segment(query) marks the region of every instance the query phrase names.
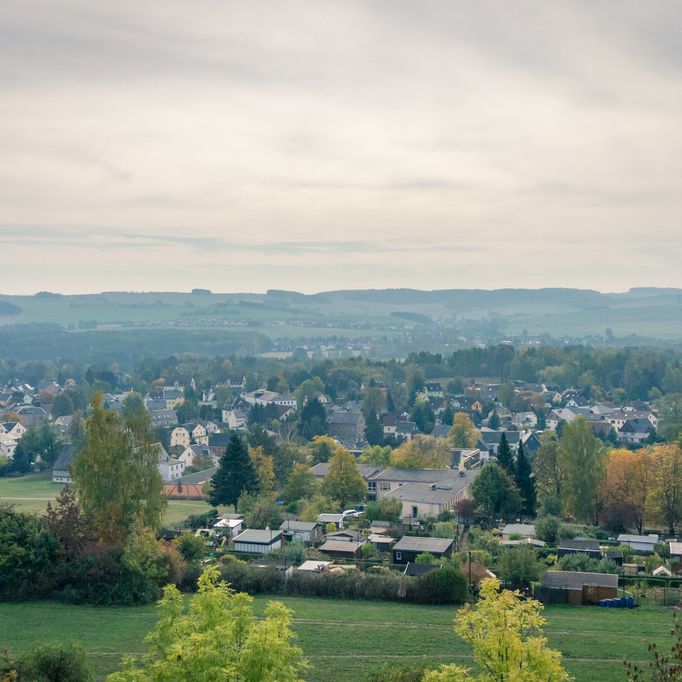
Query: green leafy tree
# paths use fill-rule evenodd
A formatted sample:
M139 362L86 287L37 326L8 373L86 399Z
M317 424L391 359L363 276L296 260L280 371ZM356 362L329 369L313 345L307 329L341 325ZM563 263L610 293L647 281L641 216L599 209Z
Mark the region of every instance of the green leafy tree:
M560 467L565 474L564 501L566 511L584 522L596 525L598 512L599 489L605 474L605 450L600 440L594 436L591 425L583 417L579 417L572 422L566 424L559 442L558 454Z
M315 476L306 464L296 464L291 471L287 480L283 493L284 500L289 504L314 497L318 489L318 484Z
M513 478L515 475L515 467L514 458L506 434L502 432L497 452L497 463Z
M537 581L546 568L539 561L535 551L530 545L517 545L519 546L505 548L501 551L498 560L498 574L505 584L515 588L528 587L533 581Z
M116 544L125 539L136 526L157 530L166 507L166 499L163 495L163 483L158 468L160 449L158 443L153 442L148 417L146 421L138 415L126 422L121 421L115 411L103 408L101 395L97 394L92 399L92 411L85 424L86 440L84 448L77 454L71 468L77 496L82 509L91 522L100 540L106 543Z
M523 499L523 504L522 511L527 515L535 515L536 496L535 483L532 474L531 465L525 453L522 443L519 443L516 459L516 464L514 477L516 485Z
M488 425L490 429L496 430L500 427L500 420L497 411L493 410L488 420Z
M422 400L417 400L414 404L410 413L410 419L415 422L416 426L422 433L429 434L433 429L435 422L435 415L428 401Z
M316 436L308 446L310 453L310 458L313 465L319 463L329 462L333 456L341 447L335 440L328 436Z
M365 506L364 517L370 522L377 520L387 521L395 523L399 522L402 511L402 504L400 500L393 498L382 498L381 500L368 502Z
M358 469L354 456L347 450L340 448L330 460L328 472L322 484L322 493L333 499L338 500L341 507L347 506L347 504L362 501L367 491L367 487Z
M85 647L81 643L55 644L50 643L37 646L15 659L9 654L5 652L4 661L0 659L0 679L4 682L90 682L95 679L88 663Z
M472 494L475 501L484 511L489 518L491 525L493 525L497 517L516 513L520 507L521 497L513 481L509 476L498 464L488 463L482 467L481 472L472 484Z
M545 516L536 520L534 525L537 538L551 545L555 544L558 538L560 523L559 519L553 516Z
M54 418L56 418L73 414L75 409L74 404L68 392L63 391L55 396L50 412Z
M649 487L646 503L649 514L653 519L666 526L670 535L674 535L682 519L682 451L677 443L655 446L652 450L652 460Z
M365 447L358 459L359 462L379 466L386 467L390 466L392 450L391 446L381 446L375 445Z
M471 448L475 446L479 436L479 433L470 417L465 413L458 413L454 415L453 425L449 432L449 438L454 448Z
M237 433L233 433L231 437L225 452L221 458L219 466L211 481L211 489L209 495L209 501L212 506L225 505L232 505L236 508L239 499L243 492L255 493L258 489L258 478L246 445L242 439Z
M541 437L541 446L535 455L532 465L538 500L543 509L544 513L560 513L562 506L562 500L565 481L565 474L559 462L559 441L553 434L543 433Z
M426 672L422 682L538 682L566 682L572 679L562 667L560 652L549 649L541 628L546 623L541 615L542 605L534 600L520 600L520 593L507 590L499 591L499 580L489 578L481 582L481 598L475 606L467 604L459 611L455 619L455 633L472 647L475 660L482 673L473 678L466 669L456 665L441 666L439 670Z
M682 393L670 393L659 400L656 404L656 408L659 420L657 427L657 431L669 442L677 440L682 433Z
M226 583L219 581L218 567L209 567L200 578L198 593L191 598L187 607L183 595L173 586L166 587L160 605L160 620L146 639L147 653L141 660L126 659L120 672L114 673L107 678L108 682L168 682L173 679L188 682L299 682L306 666L302 651L294 642L294 635L291 629L292 613L281 603L271 602L266 606L264 618L256 618L252 609L252 598L246 594L233 592Z

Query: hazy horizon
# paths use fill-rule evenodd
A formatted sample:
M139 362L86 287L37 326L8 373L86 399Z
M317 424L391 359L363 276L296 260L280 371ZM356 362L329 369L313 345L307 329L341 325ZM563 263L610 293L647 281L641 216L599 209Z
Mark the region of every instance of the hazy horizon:
M679 39L682 6L663 1L519 3L380 0L376 2L264 2L257 5L209 0L200 7L176 1L101 5L78 0L8 1L0 18L0 44L3 103L0 236L7 292L187 291L196 286L226 293L285 289L309 293L339 289L482 289L563 287L615 292L641 286L682 287L680 223L682 216L682 44Z

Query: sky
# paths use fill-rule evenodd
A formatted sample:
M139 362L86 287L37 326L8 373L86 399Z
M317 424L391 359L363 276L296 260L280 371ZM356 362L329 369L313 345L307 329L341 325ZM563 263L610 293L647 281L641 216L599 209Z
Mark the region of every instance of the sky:
M622 291L634 286L682 286L682 4L665 0L466 1L462 0L287 0L248 2L228 0L119 0L115 2L4 0L0 21L0 239L3 269L2 293L188 290L197 286L219 291L264 291L271 287L309 292L344 288L483 288L560 286Z

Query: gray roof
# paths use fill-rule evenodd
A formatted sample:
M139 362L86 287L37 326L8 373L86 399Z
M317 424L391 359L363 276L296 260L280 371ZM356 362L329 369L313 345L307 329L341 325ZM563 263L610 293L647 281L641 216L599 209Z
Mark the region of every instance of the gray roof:
M453 480L459 477L457 470L449 469L417 469L389 467L372 477L372 480L381 481L388 481L410 483L434 483Z
M393 547L393 551L404 551L436 553L444 554L453 544L453 539L425 537L404 536Z
M382 471L382 467L375 465L358 462L356 460L356 465L358 470L363 477L363 478L368 479L373 477L378 473ZM311 472L316 476L321 476L323 477L327 475L329 470L329 462L323 462L314 465L311 469Z
M597 540L583 539L576 539L572 540L558 540L558 548L569 549L584 551L600 551L600 546Z
M587 572L565 571L547 571L542 578L542 587L565 589L580 589L584 586L612 587L617 589L618 585L618 575L614 574L591 573Z
M310 522L300 521L286 520L279 526L280 530L285 531L300 531L309 532L320 526L320 522Z
M343 424L356 425L361 420L363 416L361 412L351 412L340 411L332 413L329 417L329 424Z
M409 502L419 502L437 504L445 503L453 498L470 485L478 473L478 471L467 471L466 475L442 484L408 483L403 484L391 491L385 494L385 498L393 498Z
M184 476L180 479L180 482L186 484L201 484L211 479L218 469L218 467L214 467L189 474Z
M531 524L513 523L509 524L505 525L501 532L504 534L519 534L525 536L535 536L535 526Z
M319 552L327 552L342 553L355 554L361 545L363 543L351 541L329 540L319 547Z
M234 538L234 542L269 545L280 539L282 534L280 530L271 530L247 529Z
M657 534L646 535L624 534L619 534L616 540L620 543L626 543L630 542L648 544L654 545L658 543L659 537Z
M55 462L53 466L53 470L68 471L70 466L72 463L76 453L76 447L72 444L64 444L60 454Z

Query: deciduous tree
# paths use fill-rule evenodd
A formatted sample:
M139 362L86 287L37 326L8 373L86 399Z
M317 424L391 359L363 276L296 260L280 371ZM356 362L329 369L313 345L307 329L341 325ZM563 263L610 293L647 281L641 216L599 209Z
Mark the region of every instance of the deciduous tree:
M404 442L391 454L391 464L396 467L411 468L444 468L452 464L452 453L447 440L435 438L431 436L417 436Z
M561 665L561 653L549 648L541 628L546 622L541 615L542 605L534 600L520 600L520 593L507 590L499 590L499 580L490 578L481 582L481 598L476 606L466 605L461 609L455 619L455 633L472 647L475 660L482 672L474 678L463 667L453 665L443 666L438 670L426 673L422 682L538 682L565 682L572 679Z
M470 417L465 413L458 413L454 415L452 427L449 432L449 437L454 448L471 448L475 446L479 436L479 433Z
M322 492L329 497L338 501L341 507L347 506L347 504L362 501L367 491L367 487L358 469L354 456L347 450L340 448L333 456L329 463L329 469L322 485Z
M217 567L209 567L200 578L198 593L190 599L188 607L182 594L173 586L166 587L160 605L160 620L146 638L147 654L139 660L129 658L125 660L122 670L109 676L107 682L166 682L170 680L189 682L223 681L228 682L299 682L306 665L302 651L294 642L294 634L291 629L292 612L279 602L271 602L266 606L264 618L256 618L252 609L252 598L244 593L236 593L220 580Z
M565 475L564 496L565 510L577 518L593 525L597 523L599 490L604 476L604 465L605 451L602 443L594 434L591 426L584 417L579 417L570 423L566 423L559 443L558 462Z
M666 526L670 535L674 535L676 529L682 520L682 451L677 444L656 445L652 450L652 462L649 493L647 499L647 506L652 518Z
M506 472L498 464L490 463L483 466L480 473L472 485L472 494L476 502L484 511L489 518L492 526L499 515L515 514L519 509L521 504L521 498L515 484Z
M146 422L136 416L127 423L120 420L115 411L103 407L101 395L97 394L92 399L92 411L85 424L86 439L85 446L76 456L71 468L77 496L82 509L91 522L100 540L106 543L117 543L125 539L137 525L157 531L166 506L166 499L163 495L163 483L158 468L160 446L152 440L148 416Z

